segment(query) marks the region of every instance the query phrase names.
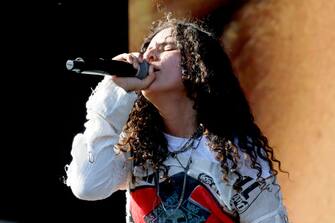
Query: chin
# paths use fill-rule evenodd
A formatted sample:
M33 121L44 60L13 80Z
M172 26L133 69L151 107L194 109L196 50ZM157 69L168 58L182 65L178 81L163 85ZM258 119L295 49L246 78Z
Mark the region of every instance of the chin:
M150 84L147 88L141 91L143 95L148 95L156 93L160 92L159 91L159 85L158 87L155 80L154 82Z
M146 89L141 91L141 93L142 93L144 97L150 101L150 97L151 98L154 96L155 92L155 91L151 89L151 86L150 86Z

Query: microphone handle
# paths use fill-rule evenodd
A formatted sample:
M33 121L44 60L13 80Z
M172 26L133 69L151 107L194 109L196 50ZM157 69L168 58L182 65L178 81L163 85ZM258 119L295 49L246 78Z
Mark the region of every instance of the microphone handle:
M136 77L140 79L144 79L148 75L149 65L146 61L139 64L139 69L135 69L132 64L126 62L114 60L106 60L101 58L97 59L84 59L79 57L74 60L67 60L66 64L66 68L69 70L77 73L95 75L114 75L122 77Z

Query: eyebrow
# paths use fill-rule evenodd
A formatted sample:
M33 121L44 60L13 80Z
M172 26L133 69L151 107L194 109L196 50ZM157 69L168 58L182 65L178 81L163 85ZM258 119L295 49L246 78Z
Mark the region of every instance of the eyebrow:
M154 47L159 47L163 47L170 44L174 46L175 48L177 46L176 42L170 41L166 42L156 43ZM148 49L152 49L153 47L151 46L149 47L148 48Z
M159 46L157 47L162 47L163 45L163 47L169 44L177 46L176 42L174 41L166 41L158 43L156 41L155 46L155 47ZM165 40L169 38L170 37L174 37L171 35L167 36L166 36ZM150 49L153 47L148 47L148 49Z
M174 46L175 47L178 45L174 42L169 41L169 42L156 43L155 46L147 46L149 47L145 50L151 50L153 48L158 48L165 47L165 46L170 44Z
M169 42L156 43L156 45L161 46L165 46L171 44L172 45L176 45L176 43L172 41L167 41Z

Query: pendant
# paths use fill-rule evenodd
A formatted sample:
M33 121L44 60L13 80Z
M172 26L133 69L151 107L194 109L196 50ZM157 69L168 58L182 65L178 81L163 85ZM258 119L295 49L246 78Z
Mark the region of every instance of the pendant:
M159 223L186 223L188 222L186 214L181 210L179 209L167 209L165 212L164 216L160 216L159 219Z

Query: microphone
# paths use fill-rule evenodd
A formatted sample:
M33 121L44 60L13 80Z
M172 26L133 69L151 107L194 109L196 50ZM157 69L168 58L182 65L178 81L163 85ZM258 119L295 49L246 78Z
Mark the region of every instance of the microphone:
M99 75L105 76L106 75L115 75L121 77L136 77L140 79L144 79L148 75L149 65L146 61L140 63L138 69L134 68L132 64L122 61L107 59L100 58L96 59L84 59L79 57L74 60L67 60L66 65L67 70L82 74Z

